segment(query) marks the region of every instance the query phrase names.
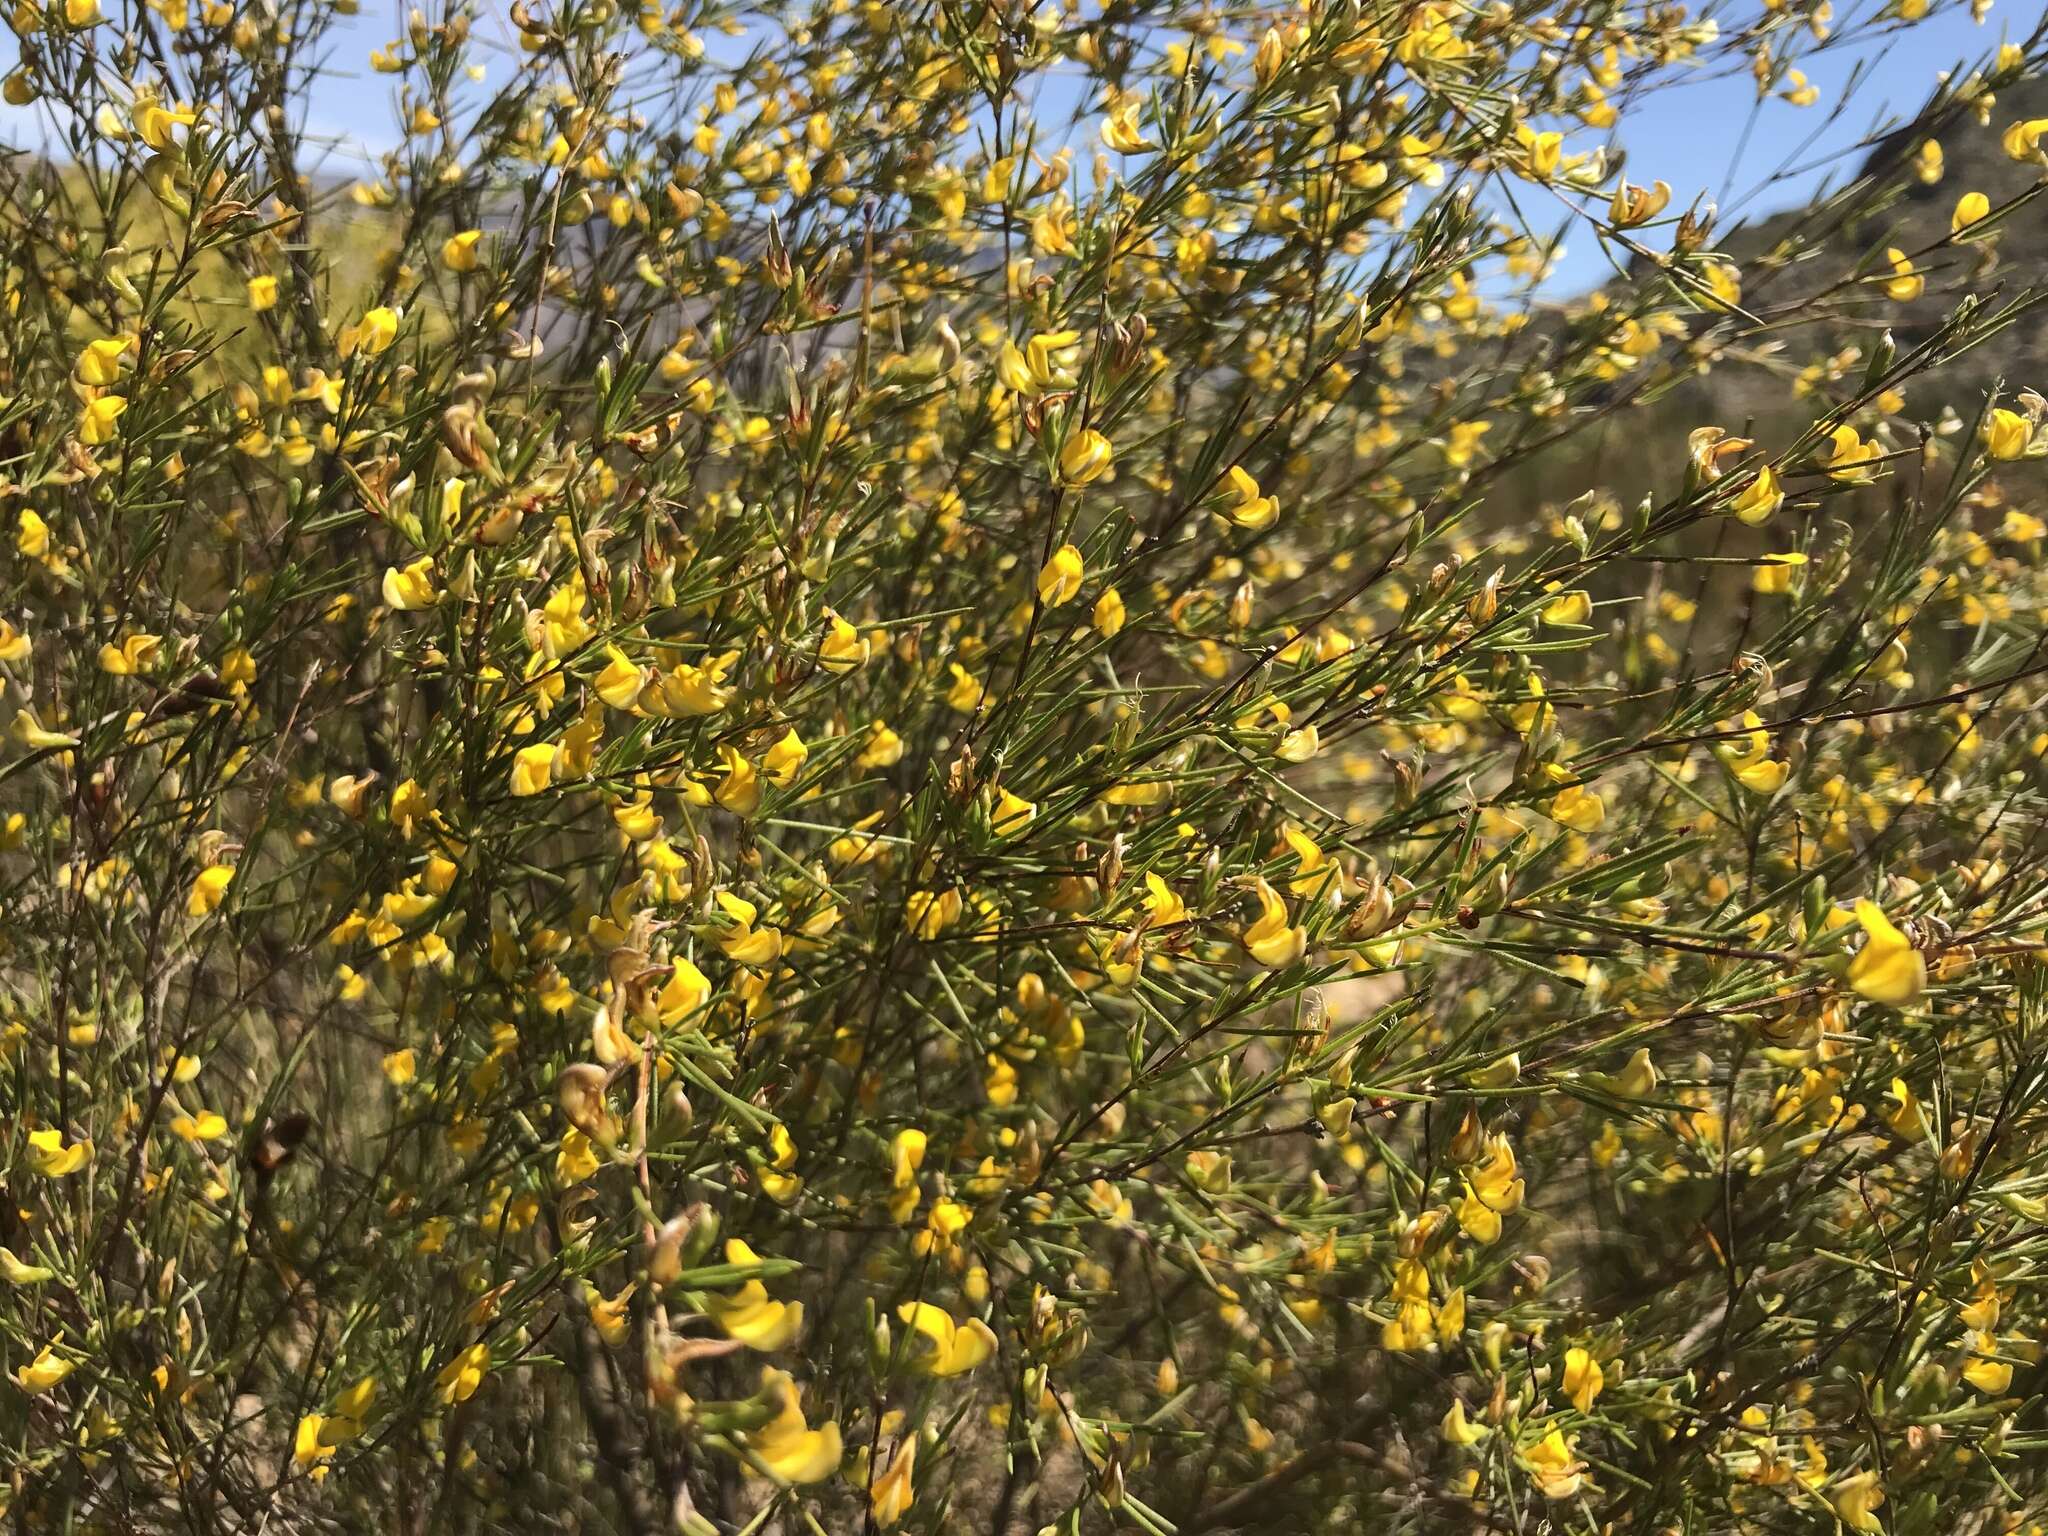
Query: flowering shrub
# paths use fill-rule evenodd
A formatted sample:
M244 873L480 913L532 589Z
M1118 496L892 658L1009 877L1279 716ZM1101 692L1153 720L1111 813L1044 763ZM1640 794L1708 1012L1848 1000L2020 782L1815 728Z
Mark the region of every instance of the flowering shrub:
M302 119L341 7L22 0L0 191L5 750L0 759L2 1493L23 1530L1340 1531L2014 1531L2040 1515L2048 1106L2041 457L2047 402L1957 372L2030 321L2035 295L1993 268L2043 165L2034 40L1991 42L1835 192L1762 242L1600 148L1626 107L1691 74L1754 70L1760 98L1805 107L1830 7L1309 2L1292 9L961 3L447 5L369 55L399 101L402 142L353 188L330 181ZM1552 301L1544 229L1567 219L1622 275L1591 299ZM2017 179L1965 188L1926 239L1898 232L1968 144ZM1907 0L1850 28L1907 30L1929 4Z

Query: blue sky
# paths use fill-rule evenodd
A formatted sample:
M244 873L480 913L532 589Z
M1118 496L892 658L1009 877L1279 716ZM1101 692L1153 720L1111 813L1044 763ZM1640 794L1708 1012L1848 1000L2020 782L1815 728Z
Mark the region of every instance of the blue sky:
M1822 94L1820 102L1804 109L1774 98L1758 107L1754 80L1746 74L1673 82L1633 107L1622 103L1618 140L1627 153L1627 176L1640 185L1661 178L1673 187L1675 208L1687 205L1697 193L1719 205L1723 223L1751 219L1809 202L1826 181L1844 179L1863 159L1859 148L1895 114L1911 114L1931 95L1942 72L1983 62L2005 38L2024 39L2041 12L2023 0L1999 0L1980 25L1962 7L1945 11L1888 38L1827 50L1801 63ZM1569 235L1552 283L1566 293L1596 285L1612 273L1589 231ZM1848 107L1831 117L1829 107L1849 91ZM1574 135L1572 148L1590 146L1594 135Z
M1983 24L1974 23L1963 7L1946 8L1904 32L1853 47L1829 48L1802 62L1810 79L1823 90L1821 103L1802 109L1772 98L1757 111L1754 81L1745 73L1681 81L1623 108L1619 141L1627 152L1629 176L1641 184L1661 177L1674 188L1674 206L1683 207L1698 193L1719 204L1724 221L1759 216L1808 201L1825 180L1845 174L1860 159L1855 147L1893 112L1913 110L1931 93L1941 71L1981 60L2006 36L2024 37L2040 13L2028 0L1996 0ZM357 63L360 74L324 80L309 105L309 125L363 149L380 150L395 141L390 82ZM1597 285L1612 272L1588 230L1570 232L1548 288L1560 295ZM377 15L372 6L342 33L335 59L363 60L371 47L399 34L400 15ZM1572 148L1591 148L1600 137L1588 131L1573 135ZM1830 118L1829 107L1853 84L1850 106ZM1869 9L1852 1L1838 5L1844 15ZM1534 217L1541 205L1531 202L1524 207Z
M1942 70L1981 61L2007 36L2023 37L2040 19L2040 0L1995 0L1984 24L1976 24L1958 3L1907 30L1853 47L1829 48L1802 62L1810 79L1823 90L1821 103L1803 110L1773 98L1757 112L1754 82L1745 72L1668 84L1637 104L1618 101L1629 178L1643 184L1661 177L1673 186L1675 207L1684 207L1697 193L1719 204L1724 222L1759 216L1808 201L1825 180L1854 168L1857 145L1892 112L1910 111L1926 99ZM374 154L397 142L393 82L367 68L368 51L401 34L406 0L393 7L371 3L358 17L343 19L332 39L333 72L319 82L307 104L308 127L335 140L333 156L320 170L335 176L359 174ZM1589 230L1567 232L1564 253L1547 286L1556 295L1580 291L1604 281L1612 272ZM10 115L5 134L12 143L33 132L22 115ZM1522 206L1531 216L1554 220L1559 205L1533 199ZM1868 14L1878 0L1837 0L1841 12ZM1591 149L1601 136L1582 130L1570 140L1570 149ZM1828 108L1853 84L1852 104L1831 119ZM511 67L509 54L492 61L501 69ZM1536 232L1554 233L1554 222Z

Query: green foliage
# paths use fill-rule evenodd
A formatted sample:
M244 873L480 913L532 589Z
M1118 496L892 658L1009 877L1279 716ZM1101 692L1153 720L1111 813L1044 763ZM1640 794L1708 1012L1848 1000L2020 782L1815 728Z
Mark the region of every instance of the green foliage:
M298 110L337 41L330 7L23 6L9 108L52 146L0 168L4 754L0 756L1 1466L21 1530L1344 1531L2014 1531L2040 1519L2048 1037L2043 970L2043 399L1957 383L2034 318L2034 292L1980 281L2039 189L2041 122L2000 111L2041 63L2034 39L1955 73L1838 194L1760 240L1629 180L1597 145L1620 109L1696 70L1748 70L1790 112L1828 8L1314 3L1287 13L988 4L513 8L514 58L485 45L496 19L452 3L371 56L396 89L404 141L356 188L318 182ZM1890 215L1973 135L2021 170L1900 250ZM1587 300L1546 299L1541 225L1565 218L1627 272ZM1851 22L1907 47L1909 7Z

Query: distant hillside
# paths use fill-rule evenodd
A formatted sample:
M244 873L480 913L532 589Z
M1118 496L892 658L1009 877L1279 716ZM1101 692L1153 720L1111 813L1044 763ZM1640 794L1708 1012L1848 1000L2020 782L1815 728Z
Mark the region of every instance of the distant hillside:
M1987 306L2012 297L2036 277L2048 249L2048 197L2032 195L2045 181L2040 161L2015 161L2002 148L2001 137L2010 123L2048 117L2048 80L2031 79L1999 91L1987 124L1979 125L1974 108L1948 104L1935 109L1939 125L1899 130L1872 148L1854 179L1902 189L1868 214L1852 215L1856 200L1845 192L1725 233L1719 243L1743 268L1745 295L1774 306L1812 301L1822 330L1838 319L1842 343L1888 328L1902 353L1928 338L1966 295ZM2009 328L1943 370L1939 382L1945 390L1982 389L2001 377L2011 386L2048 382L2048 344L2031 318ZM1994 210L2022 200L1984 226L1996 236L1942 249L1958 202L1968 192L1983 192ZM1911 257L1926 277L1926 290L1917 300L1895 300L1875 281L1842 286L1844 278L1891 273L1890 248ZM1915 174L1923 146L1931 137L1941 146L1941 175L1931 183Z
M1558 506L1594 489L1626 506L1646 494L1668 495L1691 429L1710 424L1753 438L1771 452L1794 439L1831 399L1843 399L1859 385L1863 365L1889 330L1901 358L1936 335L1960 303L1974 302L1980 315L1995 313L2035 282L2048 248L2048 205L2041 163L2015 161L2002 150L2001 135L2010 123L2048 117L2048 81L2035 79L2002 89L1984 125L1972 104L1939 97L1914 115L1915 124L1877 141L1843 184L1803 207L1711 230L1707 242L1741 270L1742 305L1768 328L1704 374L1624 375L1616 391L1652 385L1632 409L1604 417L1520 462L1493 482L1490 495L1516 519L1530 506ZM1952 361L1912 380L1891 437L1900 446L1910 439L1910 422L1936 422L1948 406L1967 417L1991 386L2048 390L2048 341L2040 333L2044 309L2029 312ZM1546 349L1566 347L1587 306L1566 304L1527 329L1523 350L1502 371L1537 365ZM1985 194L1994 210L2019 201L1995 221L1995 238L1945 246L1957 200L1971 190ZM1640 257L1600 294L1610 309L1632 310L1650 287L1667 291L1668 278L1655 258ZM1927 280L1924 294L1904 302L1888 295L1879 277L1892 274L1886 252L1894 247L1916 259ZM1841 379L1806 398L1793 389L1799 370L1853 347L1862 354ZM1915 174L1921 147L1932 136L1942 147L1942 174L1929 184ZM1443 362L1419 357L1414 372L1428 378ZM1669 233L1644 241L1654 249L1668 248ZM1715 319L1701 312L1692 327L1703 332Z

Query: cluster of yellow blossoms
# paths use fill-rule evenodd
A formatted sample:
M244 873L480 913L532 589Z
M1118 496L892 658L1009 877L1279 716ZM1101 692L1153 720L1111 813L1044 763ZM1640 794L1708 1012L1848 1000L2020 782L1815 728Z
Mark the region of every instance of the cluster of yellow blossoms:
M24 0L3 99L50 147L0 167L0 687L2 1339L12 1400L0 1500L27 1529L492 1526L1001 1532L1439 1529L2022 1531L2048 1507L2037 1369L2047 1316L2048 864L2043 864L2048 398L1969 374L2040 296L1986 283L2048 170L2036 43L1992 40L1812 216L1727 232L1685 180L1621 176L1629 113L1693 72L1755 80L1761 113L1811 108L1815 51L1949 17L1919 0L1838 27L1824 0L1719 8L1310 0L1253 10L1008 3L518 4L500 53L463 3L416 11L369 57L401 130L344 193L302 123L353 5ZM1560 221L1626 275L1570 302L1549 287Z

